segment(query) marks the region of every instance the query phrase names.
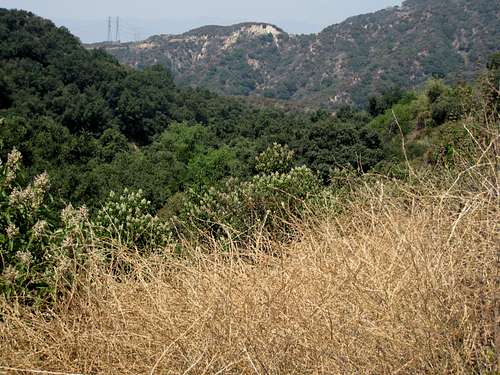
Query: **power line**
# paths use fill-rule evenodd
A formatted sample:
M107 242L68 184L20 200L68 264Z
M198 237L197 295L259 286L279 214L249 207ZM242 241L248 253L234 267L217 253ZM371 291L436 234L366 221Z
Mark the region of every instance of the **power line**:
M132 24L128 21L122 19L118 16L115 17L109 16L107 20L108 32L107 43L120 43L123 36L127 40L131 40L138 41L142 40L143 36L144 29L136 25Z

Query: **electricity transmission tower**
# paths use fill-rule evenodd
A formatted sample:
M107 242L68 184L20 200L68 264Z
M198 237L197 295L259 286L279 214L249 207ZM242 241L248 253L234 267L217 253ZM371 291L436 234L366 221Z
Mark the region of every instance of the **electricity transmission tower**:
M108 32L107 41L110 42L111 42L112 29L112 25L111 16L109 16L108 19Z
M112 21L112 17L110 15L108 18L108 31L107 42L109 43L116 42L120 43L120 19L117 15L115 22L115 26L116 28L115 30L114 41L113 38Z
M119 17L116 17L116 29L115 40L116 42L120 42L120 21Z

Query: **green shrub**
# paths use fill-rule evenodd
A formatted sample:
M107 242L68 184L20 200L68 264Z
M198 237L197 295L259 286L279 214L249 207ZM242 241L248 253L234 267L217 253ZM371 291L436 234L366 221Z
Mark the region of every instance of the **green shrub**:
M54 240L52 233L55 215L45 203L49 181L46 173L37 176L33 181L23 188L17 182L21 164L21 153L15 149L8 154L5 164L0 160L0 294L7 298L15 298L26 303L34 303L54 292L53 276L55 276L56 262L54 255L54 249L51 245Z
M96 239L115 239L121 244L131 247L154 249L165 244L170 238L170 232L166 223L151 215L151 203L144 198L142 191L133 193L125 190L123 195L110 194L109 199L92 220L85 206L74 208L71 204L59 212L48 205L47 192L49 185L48 175L44 173L34 178L32 182L23 187L19 183L19 172L21 168L21 153L14 149L8 156L5 165L0 159L0 295L9 300L15 299L21 303L31 305L35 304L40 305L54 301L62 291L72 286L72 282L81 271L88 259L87 250L97 243Z
M92 224L97 236L114 239L127 246L152 249L163 246L170 240L170 231L168 225L157 217L152 215L152 206L150 201L146 200L142 191L130 192L126 188L121 196L111 191L108 199L97 213L95 219Z
M274 144L266 149L266 150L256 157L256 168L257 172L266 174L275 173L273 172L281 173L285 173L289 171L291 167L294 156L294 153L287 145L283 146L279 144L275 143Z
M449 88L444 84L442 80L436 79L430 80L427 84L426 94L428 99L431 104L435 102L441 97L447 94L449 90Z
M292 234L291 222L293 218L300 215L306 210L309 199L320 192L322 184L316 174L307 167L297 167L286 173L261 174L243 182L236 179L227 180L220 188L211 187L199 195L192 190L180 218L182 223L187 224L189 232L205 235L225 236L229 235L238 240L247 241L256 231L265 232L275 237L286 237Z

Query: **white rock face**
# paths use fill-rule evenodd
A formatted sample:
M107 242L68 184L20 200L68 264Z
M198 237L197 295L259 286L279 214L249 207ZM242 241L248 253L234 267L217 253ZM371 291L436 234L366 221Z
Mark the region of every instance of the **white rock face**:
M223 49L226 49L237 43L236 42L241 34L240 31L236 31L238 32L235 32L225 39L224 42Z
M252 25L243 28L242 31L248 34L251 34L257 36L271 34L275 37L283 33L276 28L270 25Z
M156 44L155 44L151 42L143 42L145 43L141 43L137 45L136 44L136 48L141 49L150 49L156 47Z
M275 27L271 25L263 25L265 24L260 25L254 24L256 25L244 26L239 30L231 34L229 37L225 38L223 48L226 49L230 47L235 44L240 36L243 35L251 36L255 37L263 35L267 35L271 34L276 43L277 43L276 37L284 33Z

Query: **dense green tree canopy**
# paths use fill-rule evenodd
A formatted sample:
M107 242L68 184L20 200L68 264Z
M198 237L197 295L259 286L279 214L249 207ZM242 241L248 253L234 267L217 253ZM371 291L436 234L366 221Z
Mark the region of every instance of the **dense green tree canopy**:
M336 118L326 113L319 117L298 113L286 114L278 109L254 107L238 99L224 98L201 89L180 89L174 84L170 72L157 65L140 72L120 65L110 56L100 50L86 50L68 31L30 13L1 9L0 15L0 115L4 120L0 129L2 157L15 146L23 153L25 165L31 175L47 170L51 176L53 193L64 200L94 206L112 190L119 190L125 187L144 189L147 198L158 208L172 195L189 187L217 183L229 176L250 177L254 172L256 156L274 142L287 145L295 152L297 164L309 164L325 175L333 165L348 163L356 165L365 157L361 164L371 166L377 161L378 141L363 135L363 120Z

